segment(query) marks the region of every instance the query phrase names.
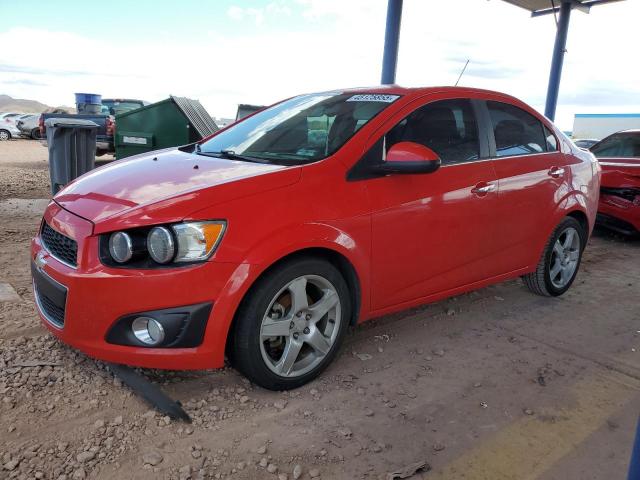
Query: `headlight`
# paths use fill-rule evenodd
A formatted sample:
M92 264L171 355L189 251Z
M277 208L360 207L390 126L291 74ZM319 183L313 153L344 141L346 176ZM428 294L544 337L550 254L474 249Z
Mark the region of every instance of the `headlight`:
M100 259L107 265L116 267L139 268L152 268L161 266L170 266L177 263L182 264L207 260L213 254L221 240L226 228L226 222L221 220L191 222L136 228L104 235L100 240Z
M133 252L133 243L131 237L125 232L120 231L112 234L109 239L109 252L114 260L119 263L124 263L131 259Z
M174 260L176 262L188 262L206 260L214 251L222 237L225 227L225 223L220 221L208 221L206 222L192 222L173 225L173 230L177 239L177 253Z
M150 255L155 262L162 264L167 263L173 259L175 252L175 246L172 233L167 227L154 227L149 233L147 239L147 247Z

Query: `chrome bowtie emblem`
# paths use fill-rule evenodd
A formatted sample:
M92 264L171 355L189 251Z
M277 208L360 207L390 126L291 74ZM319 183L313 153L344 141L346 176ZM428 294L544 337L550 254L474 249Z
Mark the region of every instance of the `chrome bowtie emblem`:
M43 252L39 252L36 257L35 260L35 264L37 269L41 271L43 271L44 266L47 264L45 257Z

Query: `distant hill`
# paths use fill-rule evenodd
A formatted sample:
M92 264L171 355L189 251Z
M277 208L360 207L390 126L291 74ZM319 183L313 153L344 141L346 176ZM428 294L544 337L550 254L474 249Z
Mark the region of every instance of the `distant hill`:
M67 111L70 113L75 113L75 108L62 106L63 107L51 107L38 101L25 99L15 99L8 95L0 94L0 112L34 113L38 113L47 112L55 109Z

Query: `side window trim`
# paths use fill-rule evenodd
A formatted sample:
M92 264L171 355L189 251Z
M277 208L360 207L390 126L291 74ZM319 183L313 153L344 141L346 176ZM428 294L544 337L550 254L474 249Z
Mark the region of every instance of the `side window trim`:
M558 152L560 151L560 142L553 128L551 128L548 126L543 122L542 121L543 131L545 135L545 141L547 137L546 133L549 132L550 137L552 135L555 140L556 148L553 150L549 150L549 144L550 143L546 142L546 151L547 153Z
M487 101L484 99L476 99L472 101L477 114L479 130L485 134L481 135L485 138L487 151L486 152L486 158L494 159L497 158L496 147L493 125L487 105Z

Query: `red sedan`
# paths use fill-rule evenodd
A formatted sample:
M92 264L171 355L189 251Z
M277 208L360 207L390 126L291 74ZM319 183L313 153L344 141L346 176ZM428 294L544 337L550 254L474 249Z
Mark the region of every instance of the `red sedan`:
M57 194L46 210L40 231L32 242L34 293L44 325L63 341L95 358L137 366L172 369L221 368L226 354L232 364L254 382L270 389L292 389L314 378L335 358L348 325L520 276L535 294L559 296L572 285L597 212L600 170L593 155L574 146L551 122L514 97L489 91L448 87L408 89L395 86L300 95L276 104L216 133L198 144L131 157L86 174Z
M598 224L623 234L630 235L640 235L640 130L627 130L610 135L595 145L590 149L598 159L602 169L601 193L597 218Z

